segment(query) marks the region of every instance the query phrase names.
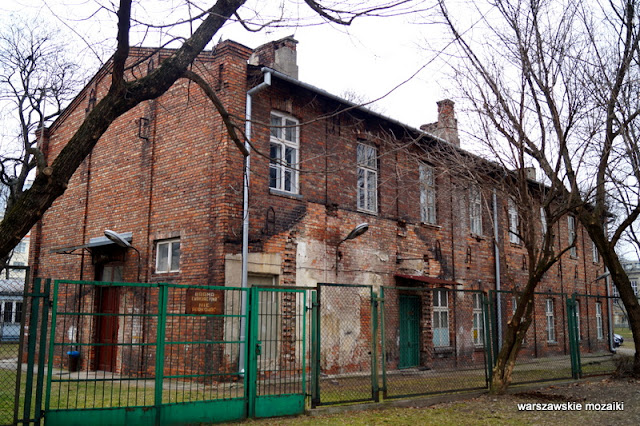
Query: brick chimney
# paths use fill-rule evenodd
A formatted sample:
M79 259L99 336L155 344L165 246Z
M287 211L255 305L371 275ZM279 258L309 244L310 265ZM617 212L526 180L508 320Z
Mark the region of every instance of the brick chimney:
M260 66L260 65L272 68L293 78L298 79L298 72L296 46L298 42L292 36L288 36L279 40L269 42L255 49L248 61L250 65Z
M458 147L460 146L457 124L457 119L455 118L454 101L447 99L437 102L438 110L438 121L435 123L431 123L420 126L420 129L435 136L445 140Z

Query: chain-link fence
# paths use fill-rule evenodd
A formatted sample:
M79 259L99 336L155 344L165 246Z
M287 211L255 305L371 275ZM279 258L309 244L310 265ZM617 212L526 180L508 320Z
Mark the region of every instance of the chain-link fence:
M319 342L314 342L319 351L319 378L318 383L319 393L312 404L319 405L374 400L378 398L377 364L379 340L376 304L371 286L320 284L318 288L319 316Z
M29 269L25 267L13 267L9 266L0 272L0 385L0 424L12 424L14 420L14 411L17 407L16 395L19 394L18 380L19 376L19 349L21 330L24 314L24 299L25 283Z
M613 339L613 304L614 298L600 295L592 295L574 294L572 298L575 308L577 348L579 349L580 373L581 377L613 373L616 369L615 360L615 349Z
M485 345L486 296L480 291L468 291L445 288L421 288L383 287L384 308L382 312L383 348L383 389L385 398L396 398L415 395L487 388Z
M532 315L532 320L522 344L512 376L512 384L565 379L572 379L572 374L570 350L570 341L568 331L567 295L563 293L544 292L534 294L534 307ZM490 291L489 295L491 303L493 347L494 357L498 354L501 346L502 338L508 322L516 311L520 293L509 291Z

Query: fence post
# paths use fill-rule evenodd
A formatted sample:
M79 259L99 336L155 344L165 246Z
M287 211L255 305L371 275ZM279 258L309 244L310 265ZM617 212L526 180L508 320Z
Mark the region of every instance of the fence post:
M485 322L484 333L485 345L485 354L486 358L485 367L486 369L485 376L487 387L489 387L492 380L493 367L492 338L490 316L491 301L492 290L489 290L489 296L484 293L482 294L483 302L483 318Z
M572 374L572 378L579 379L581 375L580 359L579 354L579 346L577 336L577 327L575 315L576 314L575 309L576 305L575 294L570 298L566 295L567 317L567 326L569 330L570 355Z
M38 365L37 381L35 405L36 405L35 421L39 426L42 416L42 407L43 383L45 374L44 369L46 361L46 345L48 329L47 330L51 280L46 278L44 285L43 298L42 296L43 303L41 319ZM44 349L45 353L42 353Z
M320 396L319 381L320 375L319 330L319 321L320 317L319 312L319 306L317 294L317 291L312 291L312 305L311 328L311 408L317 407L320 401Z
M372 397L375 402L379 402L379 388L378 379L377 356L377 349L378 323L378 301L376 291L375 293L371 287L371 311L372 315L371 319L372 323L372 343L371 341L372 370L371 378L372 384Z
M381 342L382 382L382 387L383 399L387 399L387 383L386 366L387 368L385 333L385 299L384 288L382 285L380 288L380 326Z
M161 417L163 388L164 370L164 356L165 342L166 322L168 290L168 286L163 284L158 284L158 319L156 343L155 378L155 386L154 401L156 413L156 425L160 425L162 420Z
M250 287L248 290L249 299L247 315L247 323L248 325L246 334L248 355L246 359L248 363L245 369L245 384L248 390L248 417L251 418L255 417L255 405L257 394L257 372L258 352L260 343L258 340L259 314L259 289L256 287Z
M23 411L23 423L29 423L30 418L32 394L33 390L33 371L37 339L39 306L42 295L40 292L41 279L35 279L33 285L33 291L27 294L31 299L31 307L29 327L28 326L29 333L27 345L27 365L25 389L25 395ZM20 364L20 359L17 363Z

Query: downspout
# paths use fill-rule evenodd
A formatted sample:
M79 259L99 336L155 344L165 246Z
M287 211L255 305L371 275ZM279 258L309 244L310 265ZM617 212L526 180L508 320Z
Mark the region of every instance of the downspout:
M271 85L271 73L263 68L264 81L256 86L248 90L246 96L245 147L248 153L244 159L243 194L243 217L241 283L243 289L248 287L248 256L249 234L249 194L251 135L252 126L251 122L252 118L252 96L258 92ZM247 305L247 291L242 292L241 308L240 341L239 366L240 372L244 374L245 357L246 323Z
M502 344L502 323L501 300L501 296L500 292L501 288L501 278L499 252L499 248L498 244L499 240L498 221L498 214L496 188L493 188L492 196L494 231L494 250L495 272L496 304L497 316L498 347L501 348Z

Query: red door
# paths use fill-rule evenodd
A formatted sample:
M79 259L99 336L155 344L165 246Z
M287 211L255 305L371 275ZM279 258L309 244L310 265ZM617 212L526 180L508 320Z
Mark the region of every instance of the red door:
M98 313L105 314L97 317L96 335L99 346L97 346L97 370L114 372L116 364L118 344L119 296L119 287L101 286L98 289L96 308ZM98 281L122 281L122 265L103 265L99 272Z

